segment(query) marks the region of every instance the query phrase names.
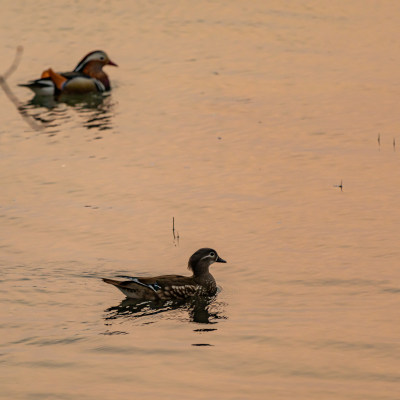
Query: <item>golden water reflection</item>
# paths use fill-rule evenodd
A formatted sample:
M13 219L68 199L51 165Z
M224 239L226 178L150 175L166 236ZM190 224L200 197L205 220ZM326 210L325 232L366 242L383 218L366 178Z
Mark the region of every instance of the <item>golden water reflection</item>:
M129 2L87 0L83 2L26 2L23 13L13 0L5 0L2 9L3 57L9 61L19 43L25 47L24 58L8 82L25 106L45 127L42 134L30 129L6 98L0 107L1 234L0 312L2 317L0 356L4 366L0 380L3 396L8 399L53 399L86 400L133 397L201 400L216 399L399 400L399 299L400 153L394 150L393 141L399 142L399 3L354 1L245 1ZM197 307L184 304L131 304L97 278L115 273L156 275L186 272L187 257L200 247L214 247L230 262L212 269L218 284L225 288L212 303ZM113 92L99 101L39 104L26 89L17 86L48 66L58 68L75 63L75 56L96 48L106 48L121 65L111 75ZM170 238L172 216L180 238Z

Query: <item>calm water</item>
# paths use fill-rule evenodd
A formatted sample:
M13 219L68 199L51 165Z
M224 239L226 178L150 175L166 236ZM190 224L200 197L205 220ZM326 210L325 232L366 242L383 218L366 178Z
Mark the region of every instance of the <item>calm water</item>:
M31 129L1 92L0 161L1 272L0 397L6 399L54 399L85 400L138 398L155 399L355 399L398 400L400 388L400 288L399 249L400 147L399 125L400 3L369 1L246 1L128 2L91 0L64 3L45 0L33 2L4 0L0 19L1 73L12 62L17 44L25 46L21 65L8 81L27 112L45 127L38 132ZM98 278L126 274L186 273L187 258L202 246L214 247L228 263L211 267L221 289L215 300L198 304L134 304ZM36 77L49 65L58 71L72 68L87 52L103 48L120 68L107 68L114 90L103 98L42 104L18 84ZM173 216L179 241L172 234Z

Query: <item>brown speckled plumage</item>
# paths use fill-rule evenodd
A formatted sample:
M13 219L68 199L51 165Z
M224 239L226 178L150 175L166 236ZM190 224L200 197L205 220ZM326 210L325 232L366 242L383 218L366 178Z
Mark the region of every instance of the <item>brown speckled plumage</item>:
M215 262L225 263L226 261L220 258L215 250L208 248L202 248L195 252L190 258L188 264L188 268L194 273L190 277L178 275L165 275L153 277L135 277L121 276L127 280L121 281L112 279L103 278L104 282L115 286L124 293L127 297L136 299L151 300L183 299L199 295L214 295L217 290L216 281L209 271L209 266Z

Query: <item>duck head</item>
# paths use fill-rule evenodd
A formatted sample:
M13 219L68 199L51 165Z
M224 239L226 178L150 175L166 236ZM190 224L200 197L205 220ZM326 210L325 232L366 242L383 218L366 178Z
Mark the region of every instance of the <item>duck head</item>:
M195 276L203 274L208 272L210 265L216 262L221 263L226 263L226 261L220 257L214 249L208 248L201 248L194 253L190 258L188 264L188 269L192 271Z
M74 70L74 72L83 72L83 74L89 65L93 68L97 68L101 69L104 65L119 66L111 60L105 52L100 50L96 50L91 52L84 57L78 64Z

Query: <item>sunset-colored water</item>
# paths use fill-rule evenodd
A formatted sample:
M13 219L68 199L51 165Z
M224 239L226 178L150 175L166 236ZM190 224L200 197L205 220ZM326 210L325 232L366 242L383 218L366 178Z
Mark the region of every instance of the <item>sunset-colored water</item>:
M400 210L400 2L356 1L133 1L88 0L72 2L3 0L0 20L1 74L9 67L18 45L25 47L21 63L8 81L24 110L45 129L36 132L26 123L4 93L0 92L0 215L1 219L0 284L0 399L54 400L151 399L398 400L400 383L400 249L399 244ZM210 267L220 288L217 297L202 305L133 303L99 278L126 275L190 274L186 267L189 256L200 247L213 247L229 263ZM29 90L16 85L38 77L44 69L71 70L88 51L103 49L120 68L105 67L113 87L111 94L83 101L37 101ZM175 240L171 229L175 218Z

